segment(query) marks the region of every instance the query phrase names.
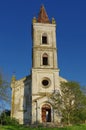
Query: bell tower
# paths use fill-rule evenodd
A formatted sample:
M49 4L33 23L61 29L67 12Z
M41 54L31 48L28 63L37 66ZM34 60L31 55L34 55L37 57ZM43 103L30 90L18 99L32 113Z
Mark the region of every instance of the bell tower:
M46 69L44 68L50 69L48 68L54 69L58 69L57 59L57 55L56 40L56 24L54 18L52 18L52 22L51 23L46 12L44 6L42 6L40 10L40 12L37 20L34 16L33 21L33 31L32 29L33 33L33 59L32 63L33 61L33 65L32 67L36 69L43 69L41 68Z
M58 88L59 80L59 72L57 60L57 55L56 38L56 23L54 18L50 21L47 14L45 9L42 5L37 19L35 16L33 19L32 28L32 36L33 40L32 55L32 105L32 109L36 108L36 107L41 109L45 107L42 106L45 106L45 102L48 104L46 105L50 107L49 114L52 106L49 104L47 95L45 94L48 93L52 93L56 89ZM42 114L41 110L35 109L37 110L35 113L33 109L32 112L32 122L38 121L43 122L45 122L46 119L43 119L43 112ZM50 121L52 121L54 120L52 116L52 114L50 114L49 117L51 117ZM47 113L46 111L45 113Z

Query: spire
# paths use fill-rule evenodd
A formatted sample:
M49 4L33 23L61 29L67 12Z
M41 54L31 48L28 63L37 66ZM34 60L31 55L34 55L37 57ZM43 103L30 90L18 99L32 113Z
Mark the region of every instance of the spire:
M39 14L37 21L37 22L42 23L50 23L50 21L47 14L45 9L43 5L42 4Z
M16 77L13 75L11 80L13 84L16 80Z

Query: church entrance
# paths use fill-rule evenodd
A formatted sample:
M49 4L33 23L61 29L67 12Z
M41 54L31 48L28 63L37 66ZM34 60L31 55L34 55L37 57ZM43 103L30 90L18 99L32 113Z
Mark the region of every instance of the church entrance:
M50 105L46 104L45 103L42 107L41 112L42 110L42 122L51 122L51 109Z

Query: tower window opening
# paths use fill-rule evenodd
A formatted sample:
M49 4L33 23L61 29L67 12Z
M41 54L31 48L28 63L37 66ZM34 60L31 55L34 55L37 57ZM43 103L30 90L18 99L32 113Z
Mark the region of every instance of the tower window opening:
M43 65L48 65L48 58L47 57L43 57Z
M47 34L45 33L43 33L42 36L42 44L47 44L48 42Z
M42 36L42 44L47 44L47 36Z
M43 57L42 61L43 59L43 65L48 65L48 56L49 55L45 54L44 53Z

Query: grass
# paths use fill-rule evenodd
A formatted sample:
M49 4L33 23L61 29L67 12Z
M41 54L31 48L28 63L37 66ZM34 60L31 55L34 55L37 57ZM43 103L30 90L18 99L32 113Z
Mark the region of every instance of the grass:
M27 127L19 125L17 126L0 126L0 130L86 130L86 125L79 125L67 127L61 128L45 128L41 127L35 128Z

